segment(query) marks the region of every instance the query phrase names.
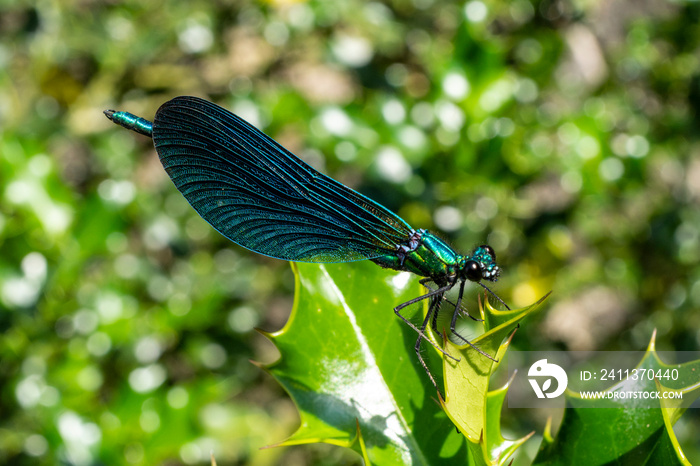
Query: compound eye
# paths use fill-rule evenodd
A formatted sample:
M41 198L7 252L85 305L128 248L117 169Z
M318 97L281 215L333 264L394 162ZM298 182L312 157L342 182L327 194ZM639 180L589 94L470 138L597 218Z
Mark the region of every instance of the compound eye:
M466 262L465 267L465 274L467 278L471 281L479 281L482 277L481 270L481 266L475 261L471 260Z
M492 257L494 261L496 260L496 256L494 251L492 247L488 245L481 245L483 246L479 246L483 249Z

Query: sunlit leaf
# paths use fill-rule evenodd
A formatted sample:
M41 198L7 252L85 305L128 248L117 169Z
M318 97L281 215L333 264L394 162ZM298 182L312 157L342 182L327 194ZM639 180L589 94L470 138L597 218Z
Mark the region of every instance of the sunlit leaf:
M301 425L298 431L281 445L323 442L352 448L359 453L365 452L371 464L452 464L466 460L467 454L464 438L458 433L437 402L434 388L416 358L413 348L417 335L392 312L393 307L420 294L421 290L415 277L409 274L386 271L368 262L330 265L297 264L293 266L297 274L297 286L294 310L286 326L279 332L269 335L281 352L281 359L267 369L288 391L300 411Z
M506 459L524 440L506 441L500 435L500 414L505 388L488 395L489 377L496 364L470 346L457 347L448 342L446 350L460 361L444 358L446 396L443 407L453 422L441 410L433 387L416 358L413 349L416 333L391 312L393 307L418 295L422 291L411 274L386 271L370 264L353 263L337 265L294 265L297 275L296 299L293 313L284 329L270 336L281 352L281 359L267 368L292 396L300 412L302 422L298 431L281 445L322 442L348 447L366 456L372 464L459 464L468 461L464 436L457 434L455 426L473 443L480 445L479 439L487 432L485 458ZM482 350L501 357L507 346L503 341L519 322L538 306L506 312L487 323L500 323L473 342ZM483 312L490 313L495 311L488 303ZM433 357L440 354L430 346Z
M468 440L472 456L478 464L504 464L517 447L523 443L529 436L516 440L505 440L500 433L500 416L503 399L507 390L507 386L488 394L490 376L498 366L506 351L513 334L519 323L532 312L536 311L545 298L524 309L502 311L495 310L487 300L481 310L487 332L472 341L474 346L466 345L459 347L449 343L445 346L449 354L460 360L456 362L449 358L444 358L446 393L446 397L443 405L446 411L455 424ZM496 360L489 359L473 347L475 346L489 355L494 355Z
M566 392L567 409L558 432L554 437L547 430L534 465L601 465L605 464L674 465L689 465L676 439L672 427L686 408L700 397L700 360L677 365L668 365L661 361L656 353L654 335L643 359L638 364L637 369L659 370L674 367L678 368L682 377L674 383L674 388L663 387L658 381L644 378L623 381L608 389L612 391L624 384L626 391L683 391L683 400L660 400L658 409L646 409L640 407L642 403L647 404L648 400L629 398L609 400L598 400L584 399L570 391Z

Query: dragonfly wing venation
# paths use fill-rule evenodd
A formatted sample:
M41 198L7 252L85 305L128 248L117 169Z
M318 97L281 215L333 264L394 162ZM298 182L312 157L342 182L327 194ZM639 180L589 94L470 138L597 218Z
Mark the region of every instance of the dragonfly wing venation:
M234 242L258 253L285 260L311 262L343 262L373 258L395 253L397 245L405 243L413 230L408 224L383 206L315 170L270 138L243 120L219 106L195 97L178 97L164 104L157 112L153 126L153 139L161 161L176 186L200 215L222 234Z

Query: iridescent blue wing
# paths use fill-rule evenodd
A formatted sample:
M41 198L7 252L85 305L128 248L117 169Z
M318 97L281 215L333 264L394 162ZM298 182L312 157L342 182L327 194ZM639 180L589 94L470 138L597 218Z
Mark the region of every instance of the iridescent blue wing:
M217 230L232 241L255 252L284 260L308 262L343 262L374 258L396 253L397 245L406 243L413 230L407 223L381 205L315 170L270 138L243 120L219 106L195 97L178 97L162 105L156 114L153 125L153 137L156 149L167 172L176 186L198 213Z

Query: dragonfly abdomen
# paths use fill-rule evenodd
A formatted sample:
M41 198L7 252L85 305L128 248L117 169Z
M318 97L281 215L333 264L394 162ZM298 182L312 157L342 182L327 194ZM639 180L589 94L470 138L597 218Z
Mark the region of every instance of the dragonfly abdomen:
M150 121L127 112L111 110L105 110L103 113L113 122L127 129L131 130L149 137L152 137L153 133L153 125Z

